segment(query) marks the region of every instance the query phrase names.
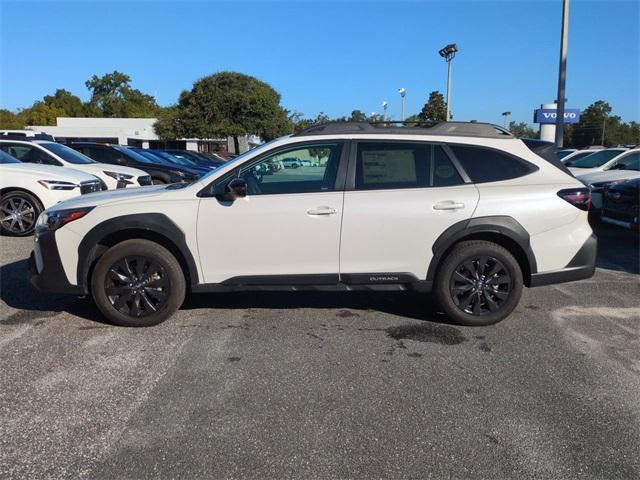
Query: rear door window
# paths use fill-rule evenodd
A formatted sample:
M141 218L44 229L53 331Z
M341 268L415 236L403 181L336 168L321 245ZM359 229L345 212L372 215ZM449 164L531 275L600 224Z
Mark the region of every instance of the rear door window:
M450 145L451 149L473 183L480 183L493 182L517 178L526 175L538 169L534 165L501 152L489 149L468 146Z

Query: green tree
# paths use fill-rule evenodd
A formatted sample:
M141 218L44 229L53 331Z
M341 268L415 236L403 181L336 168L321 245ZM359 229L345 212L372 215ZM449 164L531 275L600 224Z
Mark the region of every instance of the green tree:
M23 129L25 125L23 118L19 113L17 114L10 111L6 109L0 109L0 129Z
M367 121L367 116L361 111L357 109L351 112L351 115L349 120L353 122L363 122Z
M211 138L255 134L268 140L291 131L293 127L288 116L288 112L280 105L280 95L269 85L253 77L234 72L221 72L200 79L195 82L192 89L181 93L173 123L173 137L188 137ZM168 123L160 124L160 130L166 134Z
M576 147L581 148L587 146L602 144L603 130L606 135L607 127L613 127L615 123L619 123L619 117L609 117L612 110L611 106L606 102L598 100L586 108L581 114L579 123L575 125L572 130L571 144Z
M88 104L88 113L98 116L109 117L153 117L158 114L159 108L154 97L131 87L131 78L127 75L117 71L105 74L101 77L94 75L84 83L91 92L91 98Z
M424 122L431 122L446 121L446 103L443 95L438 91L432 91L429 95L428 101L424 106L419 114L420 120Z
M536 138L539 134L525 122L519 122L511 121L509 124L509 131L515 136L519 138Z
M53 95L48 95L44 96L43 101L44 104L50 107L56 108L65 112L62 116L73 117L83 117L86 113L86 109L84 104L80 98L72 94L68 91L64 89L57 89Z

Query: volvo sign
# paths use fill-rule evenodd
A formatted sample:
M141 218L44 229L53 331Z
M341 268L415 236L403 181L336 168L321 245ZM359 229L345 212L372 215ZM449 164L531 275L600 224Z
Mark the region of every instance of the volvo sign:
M534 123L545 124L555 124L557 115L555 109L549 109L541 108L534 111ZM565 109L564 116L564 123L578 123L580 118L580 110L573 108Z

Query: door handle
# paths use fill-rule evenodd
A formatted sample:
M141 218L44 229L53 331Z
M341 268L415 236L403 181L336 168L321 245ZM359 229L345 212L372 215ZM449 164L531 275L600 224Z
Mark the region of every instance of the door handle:
M460 202L448 201L444 201L436 204L433 207L434 210L456 210L461 209L465 207L465 204Z
M318 207L314 209L307 210L307 214L316 216L337 214L336 213L339 211L335 208L322 206L323 207Z

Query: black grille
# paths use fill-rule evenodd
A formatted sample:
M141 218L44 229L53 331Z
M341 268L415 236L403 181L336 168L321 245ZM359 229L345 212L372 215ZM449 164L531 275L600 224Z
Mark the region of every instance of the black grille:
M101 191L102 189L101 183L98 179L94 181L90 181L82 182L80 185L80 190L81 194L85 194L95 192Z
M148 185L152 185L152 181L151 176L140 176L138 179L138 181L139 185L143 186Z

